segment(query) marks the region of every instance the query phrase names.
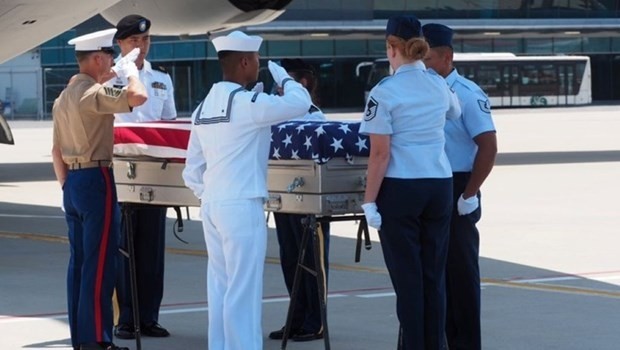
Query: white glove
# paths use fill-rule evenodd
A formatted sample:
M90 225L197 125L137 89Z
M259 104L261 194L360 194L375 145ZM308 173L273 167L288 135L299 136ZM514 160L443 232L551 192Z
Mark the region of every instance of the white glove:
M137 67L134 62L137 58L140 52L140 48L134 48L133 50L123 57L116 62L112 69L118 77L124 78L128 78L132 76L138 78L139 76Z
M382 222L381 216L377 210L377 206L375 202L369 202L371 203L366 203L361 206L364 211L364 214L366 218L368 225L380 231L380 229Z
M283 87L284 80L288 79L292 79L290 76L283 67L270 60L268 62L268 67L271 74L274 80L274 81L278 86Z
M469 213L471 213L477 209L479 205L479 201L477 196L475 195L465 200L462 194L461 195L458 200L457 205L457 210L460 216L471 214Z
M264 90L264 86L263 82L257 82L254 87L253 87L251 91L257 93L262 93Z

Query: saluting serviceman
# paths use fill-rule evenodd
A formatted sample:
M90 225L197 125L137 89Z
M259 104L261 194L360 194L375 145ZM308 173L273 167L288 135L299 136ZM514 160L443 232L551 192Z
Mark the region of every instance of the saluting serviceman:
M446 142L446 150L453 172L453 195L454 203L452 216L446 275L447 291L447 316L446 333L450 350L474 350L481 349L480 309L479 232L476 225L481 216L480 199L480 187L492 170L497 152L497 140L488 97L480 87L473 82L461 76L453 66L452 29L442 24L431 23L423 26L423 33L431 48L425 59L425 63L443 77L459 97L462 110L462 118L448 121L445 126Z
M124 204L130 207L135 256L140 326L141 334L153 337L167 337L170 333L158 323L160 306L163 296L164 284L165 234L166 207L128 203ZM121 54L116 61L121 59L135 48L140 48L140 53L135 62L139 72L139 79L145 86L149 97L146 103L133 109L130 113L115 113L115 122L143 122L175 119L177 114L175 106L173 85L170 77L163 68L154 66L144 58L148 55L150 44L150 20L142 16L133 14L123 18L118 22L115 38L121 50ZM118 323L113 332L117 338L130 339L135 337L128 259L119 254L119 275L117 291L120 313ZM127 86L127 78L117 77L107 83L119 88ZM121 226L123 244L127 239L126 224Z
M264 348L261 327L263 275L267 238L263 202L268 195L266 181L271 129L271 125L302 115L310 109L311 99L306 89L292 79L282 67L270 61L268 65L275 82L283 89L283 96L270 95L256 91L248 91L245 87L259 79L259 49L263 38L236 31L212 40L223 72L223 81L213 85L208 95L192 115L193 122L183 175L185 183L201 201L201 213L208 256L207 284L209 325L208 346L210 350L258 350Z
M134 62L139 50L131 52L112 69L114 51L112 39L117 29L110 29L85 35L68 41L75 47L79 70L56 100L53 107L53 143L52 154L55 174L63 190L63 204L69 231L68 235L71 249L67 280L68 292L68 314L73 349L89 350L94 349L123 349L112 344L112 295L116 278L116 260L120 230L120 216L112 167L114 112L130 112L133 107L143 104L147 98L146 90L138 78L137 68ZM115 75L128 78L127 89L118 89L102 85Z
M444 128L446 118L458 118L461 112L456 95L449 88L441 76L427 69L422 61L428 50L428 45L422 36L420 21L412 16L395 16L388 19L386 31L387 58L395 73L381 81L370 93L359 132L370 134L370 155L368 163L367 183L363 207L368 224L378 230L384 257L397 297L396 309L400 325L398 349L404 350L423 349L429 350L445 349L444 333L445 321L445 265L447 254L452 197L452 173L444 148L445 143Z

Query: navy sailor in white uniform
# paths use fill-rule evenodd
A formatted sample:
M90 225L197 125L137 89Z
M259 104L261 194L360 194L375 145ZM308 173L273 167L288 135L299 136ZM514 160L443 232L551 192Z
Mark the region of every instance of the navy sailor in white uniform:
M447 316L446 333L450 350L481 350L481 310L479 256L479 234L476 224L481 217L480 198L480 187L492 170L497 152L497 140L488 97L478 85L460 75L453 66L452 29L442 24L431 23L423 26L423 33L431 48L425 59L427 66L443 76L459 98L462 110L462 118L450 120L445 125L446 143L446 150L453 172L453 197L454 203L451 224L446 276L447 296Z
M269 69L277 85L283 88L283 96L271 95L256 91L248 91L245 87L258 80L260 36L248 36L238 30L212 40L223 72L223 81L214 84L207 96L192 115L192 126L183 177L186 184L201 201L201 213L208 256L207 282L208 312L208 349L213 350L259 350L263 348L261 321L264 261L266 256L267 232L263 203L268 194L266 181L271 132L271 125L303 115L310 109L311 101L308 91L300 84L294 81L281 66L269 61Z
M445 317L445 264L447 255L450 217L452 205L452 172L445 151L444 125L447 119L458 118L461 113L457 97L449 88L442 77L427 69L422 61L429 48L422 36L420 22L414 16L395 16L388 20L386 31L387 57L395 73L378 83L370 92L360 130L363 134L369 134L371 144L365 195L363 207L368 224L378 230L385 261L397 297L396 308L400 327L397 349L409 350L416 349L445 349L444 329Z

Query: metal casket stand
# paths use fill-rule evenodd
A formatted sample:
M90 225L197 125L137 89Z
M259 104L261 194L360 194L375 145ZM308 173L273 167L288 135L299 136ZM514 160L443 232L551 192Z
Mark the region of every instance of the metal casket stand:
M352 162L334 158L324 164L318 164L312 160L270 160L268 170L268 183L269 197L264 209L275 212L301 214L307 215L303 222L304 227L287 316L281 346L282 350L286 349L292 322L294 307L300 286L302 273L309 273L316 278L323 331L325 349L331 349L327 319L327 282L323 259L323 234L320 223L325 222L359 220L355 257L355 262L359 262L363 237L366 249L371 249L368 227L361 208L365 187L367 158L361 157ZM304 261L305 253L312 253L314 257L314 266L305 266ZM308 245L312 237L312 246ZM308 252L310 247L313 252Z
M126 203L119 203L121 207L122 219L122 224L125 228L126 236L126 242L127 246L126 250L119 248L120 252L129 260L129 266L130 282L132 305L132 310L134 321L134 331L136 343L136 349L141 350L141 339L140 326L139 305L137 281L135 261L134 238L134 234L132 218L133 211L130 205Z
M164 159L148 157L115 157L113 161L114 165L118 201L121 207L122 219L127 235L126 250L121 249L121 253L129 260L130 285L136 344L137 350L141 350L141 340L139 310L139 304L136 267L135 262L134 235L132 219L133 209L129 203L174 207L177 213L179 232L182 228L179 206L199 206L199 201L188 188L184 186L182 175L184 163L174 163Z
M330 217L326 216L317 218L315 215L309 215L302 220L304 225L304 232L302 236L300 252L298 256L297 264L284 331L281 346L282 350L286 349L287 344L290 333L294 310L294 306L297 300L297 295L299 291L301 278L301 273L309 273L316 278L318 289L318 294L320 309L320 315L323 326L324 346L326 350L331 350L329 338L329 329L327 321L327 282L326 273L324 269L323 235L321 223L326 222L358 220L360 221L358 228L355 258L355 263L360 261L362 235L364 236L366 250L371 249L368 226L364 215L354 215ZM311 267L304 264L305 253L312 235L312 250L315 266Z

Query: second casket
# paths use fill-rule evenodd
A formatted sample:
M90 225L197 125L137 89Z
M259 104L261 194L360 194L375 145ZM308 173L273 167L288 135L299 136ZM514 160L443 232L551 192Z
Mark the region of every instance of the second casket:
M295 121L280 124L272 128L270 159L268 169L268 181L269 199L265 206L267 210L290 213L330 215L361 213L365 186L369 144L367 137L359 134L359 123L334 122L312 122Z
M365 186L369 143L367 137L359 134L359 123L336 122L310 122L294 121L273 126L268 169L268 184L269 198L265 205L266 210L288 213L327 215L361 213ZM199 206L199 201L184 184L182 177L185 153L189 139L190 121L176 121L172 122L138 123L123 123L115 126L114 167L119 202L128 202L174 206Z

